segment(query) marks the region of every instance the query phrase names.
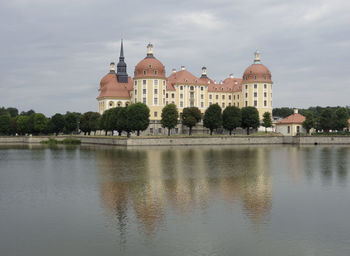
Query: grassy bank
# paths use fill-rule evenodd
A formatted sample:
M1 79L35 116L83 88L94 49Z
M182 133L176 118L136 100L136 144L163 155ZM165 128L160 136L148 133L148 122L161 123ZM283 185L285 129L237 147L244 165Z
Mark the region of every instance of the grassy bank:
M70 145L80 145L81 143L81 141L77 139L70 138L66 138L62 140L58 140L51 138L50 138L47 140L40 141L41 144L55 145L59 144Z

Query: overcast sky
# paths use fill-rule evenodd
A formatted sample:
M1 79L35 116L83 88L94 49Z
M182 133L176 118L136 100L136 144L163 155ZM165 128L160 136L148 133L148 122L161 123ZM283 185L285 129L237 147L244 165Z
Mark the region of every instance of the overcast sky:
M270 69L274 83L273 90L273 107L296 107L350 105L350 0L315 1L311 0L257 0L253 1L215 0L160 1L76 0L1 0L0 5L0 90L0 106L12 106L24 110L34 109L47 115L51 115L57 112L76 111L80 112L97 111L97 98L100 79L109 71L109 63L118 59L121 33L124 39L124 50L129 73L132 77L135 65L145 56L147 42L153 42L155 56L166 66L167 74L174 68L179 69L181 65L198 77L204 64L207 68L208 76L218 81L223 80L232 72L236 77L241 77L246 67L253 63L253 53L257 46L261 52L262 63Z

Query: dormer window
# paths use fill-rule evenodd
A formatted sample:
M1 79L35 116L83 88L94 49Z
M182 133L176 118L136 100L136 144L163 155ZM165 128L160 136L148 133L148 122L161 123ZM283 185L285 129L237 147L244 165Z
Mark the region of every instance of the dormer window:
M154 70L154 74L157 75L158 73L158 71L156 70Z
M264 80L267 80L267 76L265 74L264 76Z
M190 90L194 90L194 87L192 86L191 85Z
M145 71L144 69L143 74L146 75L146 70Z
M185 82L188 82L187 78L186 80L185 78ZM193 87L192 86L192 88L193 88Z
M149 65L149 68L152 68L152 65Z
M257 78L255 74L254 78L256 81Z

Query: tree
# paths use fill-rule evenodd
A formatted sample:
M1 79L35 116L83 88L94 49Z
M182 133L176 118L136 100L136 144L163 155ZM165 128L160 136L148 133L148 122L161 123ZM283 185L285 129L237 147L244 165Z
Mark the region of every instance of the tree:
M101 115L97 112L92 112L92 114L90 116L89 124L91 131L93 131L96 136L96 132L99 128L99 119Z
M222 123L222 118L221 107L217 104L213 104L209 106L205 112L203 119L203 125L210 130L210 135L212 135L213 130L218 128L221 127Z
M0 134L6 135L10 135L9 134L11 130L11 117L9 113L5 112L4 113L0 115Z
M223 112L223 127L227 130L228 130L230 135L232 134L232 130L236 129L236 128L241 126L242 118L241 111L238 107L232 106L227 106Z
M327 132L335 127L335 122L334 113L332 109L330 108L326 108L322 110L319 119L319 125L321 129Z
M48 121L44 114L39 113L35 113L37 114L34 114L34 133L38 134L42 133L46 130Z
M348 127L348 124L349 114L346 108L338 108L335 112L335 127L338 131L342 131L343 129Z
M116 109L116 117L115 130L117 130L118 134L118 136L121 136L123 131L125 131L127 132L127 136L130 137L131 128L130 127L128 118L127 113L127 107L122 107L124 108L119 107L117 108Z
M80 128L83 133L84 131L84 134L85 136L87 132L89 136L91 132L90 122L91 116L92 113L94 113L90 111L85 113L81 116L80 123Z
M64 117L65 121L65 126L64 128L65 132L70 134L74 131L78 131L79 129L80 118L80 114L79 113L67 112Z
M265 112L263 115L263 124L261 124L265 127L265 131L267 134L267 129L268 127L272 127L272 121L270 112Z
M140 131L143 131L147 129L149 125L150 119L149 121L150 111L146 104L139 102L138 102L127 107L127 115L131 131L136 131L138 136L140 135Z
M14 117L18 116L18 109L16 108L10 107L5 110L11 115L9 116Z
M193 127L201 120L202 116L202 115L200 111L197 107L188 107L190 108L185 108L183 109L182 118L182 124L188 127L189 127L189 135L193 134L192 133L192 127Z
M250 107L252 106L248 107L244 107L241 109L242 117L242 128L246 128L247 130L247 135L249 135L249 129L251 128L255 129L259 127L260 124L259 119L259 114L258 110L254 107Z
M314 128L315 124L315 120L313 114L311 112L307 112L305 116L305 120L302 124L302 127L307 131L308 135L310 130L312 128Z
M17 130L20 135L26 135L24 134L28 133L28 128L27 126L28 122L28 118L30 117L22 115L21 115L19 116L18 116L16 121L17 125Z
M283 107L281 108L274 108L272 112L273 116L275 116L279 117L284 118L292 114L293 114L293 109L291 108Z
M178 122L179 113L175 104L168 104L162 109L161 120L162 127L168 129L168 136L170 136L170 133L171 129L175 128Z
M56 136L61 132L63 131L65 124L65 120L63 115L58 113L57 113L51 117L51 125L50 125L52 130L56 135Z

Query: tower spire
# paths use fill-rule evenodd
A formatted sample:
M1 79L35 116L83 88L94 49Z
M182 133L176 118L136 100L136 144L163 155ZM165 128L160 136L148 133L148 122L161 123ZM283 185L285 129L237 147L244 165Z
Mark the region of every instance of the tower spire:
M123 40L121 37L121 41L120 52L119 61L117 65L117 76L118 82L123 83L127 83L128 81L127 66L125 62L124 61L125 57L124 59L123 41Z
M254 64L261 64L260 53L257 47L256 50L254 54Z

